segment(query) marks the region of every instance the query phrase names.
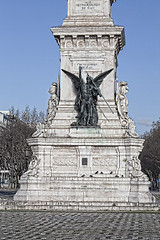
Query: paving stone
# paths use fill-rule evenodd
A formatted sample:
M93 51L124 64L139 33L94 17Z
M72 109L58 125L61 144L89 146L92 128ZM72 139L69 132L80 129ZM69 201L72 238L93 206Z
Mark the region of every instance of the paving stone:
M107 239L111 240L113 239L120 240L124 239L125 240L135 239L142 240L156 240L160 239L159 231L160 227L160 213L122 213L116 212L112 213L106 212L89 213L77 212L72 213L66 212L36 212L6 211L2 211L0 214L0 239L3 240L32 240L36 239L41 240L72 240L103 240Z

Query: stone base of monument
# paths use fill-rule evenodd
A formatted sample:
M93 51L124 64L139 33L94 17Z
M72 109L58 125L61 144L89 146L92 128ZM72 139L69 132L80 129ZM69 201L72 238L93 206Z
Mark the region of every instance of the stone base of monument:
M99 127L95 128L70 128L70 136L60 138L46 137L33 138L28 141L32 148L34 155L27 172L23 174L20 182L21 186L14 198L11 208L20 209L67 210L81 210L85 211L106 210L158 210L158 206L155 203L155 199L149 191L149 183L148 179L141 171L139 159L135 157L142 147L143 140L136 138L113 138L108 131L108 137L104 137L102 130ZM5 207L10 208L10 206Z
M1 208L5 209L46 210L64 210L87 211L131 211L158 210L159 208L155 201L153 196L148 190L148 182L145 176L141 178L132 180L129 178L101 176L99 176L93 176L83 177L69 176L71 177L63 176L51 177L47 178L34 180L32 177L28 183L25 180L21 179L21 191L18 191L14 199L14 202L6 203L1 203Z
M44 210L55 211L105 211L159 211L160 207L156 204L150 203L135 203L115 202L116 203L110 202L92 202L88 203L84 202L78 202L78 203L73 201L69 202L59 201L48 202L42 201L43 202L38 201L30 202L17 202L13 201L7 202L8 201L3 201L1 202L0 203L0 210L33 210L37 211L41 210L46 211Z
M118 202L131 203L149 203L154 202L152 194L148 192L148 181L142 177L141 179L131 180L130 178L112 177L104 176L100 177L92 175L88 177L81 177L71 176L69 177L61 176L45 178L36 180L31 178L28 182L22 179L21 182L21 191L18 191L14 199L20 201L28 201L32 202L37 200L41 202L46 201L64 202L68 203L73 201L78 203L83 202L87 205L91 202L110 202L114 203Z

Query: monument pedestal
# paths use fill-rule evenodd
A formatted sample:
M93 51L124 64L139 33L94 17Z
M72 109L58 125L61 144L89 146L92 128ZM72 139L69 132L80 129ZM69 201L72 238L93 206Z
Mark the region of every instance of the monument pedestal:
M143 147L143 140L138 138L133 121L128 116L128 101L126 97L128 91L127 82L118 83L116 76L117 60L118 53L123 47L125 43L124 34L124 27L114 26L110 13L111 4L116 0L68 0L68 16L64 21L62 27L52 28L51 30L60 47L61 57L61 68L65 70L61 74L60 102L58 103L56 94L55 85L50 88L51 97L49 101L49 116L47 122L43 125L39 125L36 132L28 142L32 149L33 153L33 157L28 170L21 178L20 185L20 189L14 197L15 203L15 208L37 209L70 210L157 210L158 208L153 197L149 191L149 182L147 177L142 173L140 161L138 157ZM91 125L83 126L78 125L79 115L83 115L82 106L80 112L76 112L78 107L82 101L87 108L85 117L91 118L92 111L89 107L92 103L92 109L98 116L98 122L96 126ZM98 84L96 81L96 76L111 69L109 74ZM78 79L79 86L74 87L75 81L67 76L72 75ZM84 91L80 93L79 87L83 85ZM76 122L76 126L72 127L72 122ZM90 93L91 98L87 98ZM91 81L89 86L88 79ZM83 79L87 79L86 83Z
M131 162L134 155L141 150L143 141L142 139L126 138L104 137L101 128L70 128L70 135L67 137L45 137L33 138L28 141L36 157L32 160L33 162L28 171L21 177L21 187L13 199L16 201L26 203L26 208L33 209L37 206L41 209L66 210L135 210L148 210L149 208L153 210L158 208L152 195L149 191L149 182L146 176L141 172L139 168L133 169Z

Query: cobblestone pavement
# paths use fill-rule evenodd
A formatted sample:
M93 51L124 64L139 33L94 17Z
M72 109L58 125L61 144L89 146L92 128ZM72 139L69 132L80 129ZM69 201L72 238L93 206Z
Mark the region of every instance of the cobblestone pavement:
M123 239L143 239L147 240L156 239L160 239L160 213L124 213L116 212L112 213L108 212L98 212L94 213L90 212L89 213L79 212L49 212L9 211L0 211L0 240L35 240L33 239L41 240L84 240Z

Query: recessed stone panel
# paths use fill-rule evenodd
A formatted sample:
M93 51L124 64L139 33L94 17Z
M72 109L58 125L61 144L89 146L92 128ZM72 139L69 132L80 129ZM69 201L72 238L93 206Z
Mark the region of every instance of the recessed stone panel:
M77 156L76 148L71 148L73 147L68 148L62 147L55 147L57 148L53 148L52 151L53 151L51 161L52 159L52 165L55 166L75 166L77 165L77 161L76 154Z
M110 0L69 0L68 10L68 14L69 16L78 15L84 15L82 16L93 15L108 16L110 13Z
M101 12L102 6L102 1L96 0L89 0L87 1L77 0L75 6L76 6L75 9L76 12L82 12L84 14L90 12Z

